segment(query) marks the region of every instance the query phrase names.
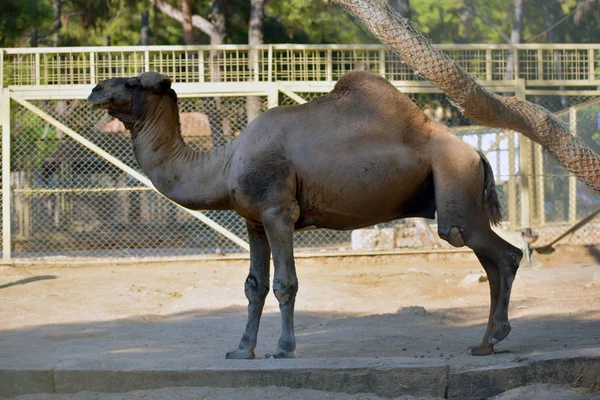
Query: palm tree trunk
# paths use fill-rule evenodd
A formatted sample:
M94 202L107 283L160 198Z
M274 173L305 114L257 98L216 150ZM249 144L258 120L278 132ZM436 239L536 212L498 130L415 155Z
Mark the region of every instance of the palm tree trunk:
M251 5L249 22L248 41L249 45L254 46L259 45L264 43L264 34L263 30L264 10L265 0L251 0ZM248 96L246 107L248 125L260 114L262 106L261 97L253 96ZM260 60L260 52L257 50L251 50L249 54L249 71L250 73L249 80L253 82L255 73L261 72L255 70L255 66Z
M192 0L182 0L183 27L183 31L184 41L186 45L194 45L193 32L192 17L193 13L192 6Z
M561 5L556 1L547 0L542 7L543 9L544 20L546 25L549 30L548 35L550 42L554 44L559 43L564 43L564 32L560 26L552 28L553 22L551 18L550 7L553 7L552 10L555 15L562 15L562 10ZM556 66L557 78L562 81L564 78L562 63L561 58L561 54L559 50L553 50L553 56L554 62ZM562 109L566 109L570 107L569 101L567 96L561 95L560 100ZM565 86L560 86L558 91L562 92L565 90Z
M149 22L149 12L148 8L146 8L142 11L141 16L141 21L140 44L145 46L150 45Z

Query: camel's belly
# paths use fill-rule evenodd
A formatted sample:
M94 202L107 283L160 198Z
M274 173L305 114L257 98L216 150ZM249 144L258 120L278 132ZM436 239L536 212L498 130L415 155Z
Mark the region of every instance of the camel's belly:
M301 193L298 200L301 214L296 224L296 229L302 229L312 226L337 230L345 230L356 229L407 217L419 216L433 219L435 208L432 179L428 178L413 177L413 180L407 180L403 183L396 180L384 184L380 186L352 185L322 189L316 186L312 188L306 193Z

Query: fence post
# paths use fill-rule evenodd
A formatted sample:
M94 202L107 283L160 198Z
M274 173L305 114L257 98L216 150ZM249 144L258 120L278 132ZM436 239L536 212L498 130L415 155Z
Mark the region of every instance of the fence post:
M519 169L520 187L521 209L521 228L531 227L531 206L530 202L533 200L530 194L530 190L529 179L531 175L531 141L522 134L519 133ZM525 83L523 79L519 78L515 80L515 95L517 99L522 101L526 100Z
M569 172L569 197L568 216L569 224L573 224L577 222L577 181L575 175ZM572 133L576 135L577 133L577 110L575 107L571 107L569 111L570 115L569 114L570 128Z
M11 154L10 149L10 91L2 83L1 91L2 89L1 108L0 106L1 113L0 117L2 124L2 220L3 224L2 231L2 237L3 241L2 248L2 257L4 262L9 262L11 259L11 212L10 208L11 204L10 159Z
M270 83L273 79L273 45L269 45L268 52L268 80Z
M272 83L270 84L269 84L267 104L268 109L270 109L278 106L279 92L278 84L276 83Z
M96 64L95 53L94 51L90 51L89 55L90 59L90 84L95 85L96 83Z
M537 220L540 226L545 225L545 198L544 175L544 155L542 146L536 143L534 144L535 158L536 200L537 200L536 213L538 218Z
M513 231L517 226L517 206L518 208L517 196L516 167L515 169L516 154L515 150L516 146L515 139L515 132L510 132L508 138L509 164L509 169L508 196L509 200L508 205L508 214L510 226Z
M382 77L386 78L386 70L385 57L386 53L385 49L380 49L379 52L379 73Z

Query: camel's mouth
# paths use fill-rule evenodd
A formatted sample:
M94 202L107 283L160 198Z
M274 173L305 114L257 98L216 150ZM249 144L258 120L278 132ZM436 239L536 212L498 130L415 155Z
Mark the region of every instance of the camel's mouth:
M87 102L92 105L93 108L100 109L108 109L110 105L110 99L103 99L95 101L96 100L91 100L88 98Z

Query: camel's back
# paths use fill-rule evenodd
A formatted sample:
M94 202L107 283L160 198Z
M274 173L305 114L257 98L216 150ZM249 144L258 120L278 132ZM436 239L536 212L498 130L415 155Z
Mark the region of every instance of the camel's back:
M407 96L399 91L390 83L380 76L365 71L352 71L342 76L331 92L315 100L302 105L277 107L261 114L242 135L249 135L248 139L254 141L251 137L260 136L263 143L267 137L276 144L282 141L297 141L309 143L315 146L328 143L335 144L345 143L351 146L356 142L365 144L365 141L382 146L389 142L412 146L427 140L429 135L429 121L419 107Z
M274 108L262 114L236 139L237 152L232 165L234 180L251 192L255 186L271 188L265 192L274 192L286 186L282 182L292 182L297 186L292 189L302 210L312 216L317 226L338 229L350 229L413 214L431 216L430 200L423 202L417 195L431 186L431 159L428 144L435 126L411 100L383 78L366 72L352 72L343 76L329 94L304 105ZM341 219L340 215L353 216ZM419 207L427 208L427 212L422 211Z

